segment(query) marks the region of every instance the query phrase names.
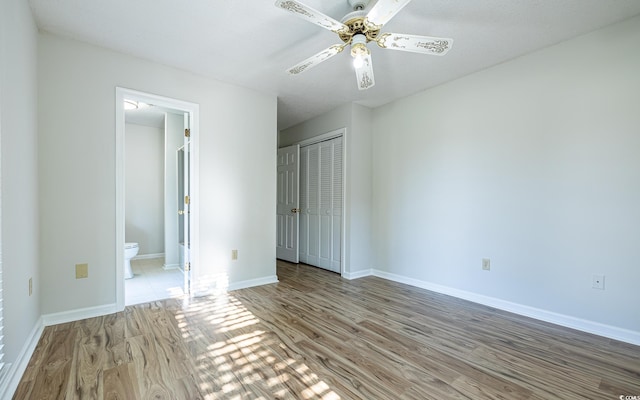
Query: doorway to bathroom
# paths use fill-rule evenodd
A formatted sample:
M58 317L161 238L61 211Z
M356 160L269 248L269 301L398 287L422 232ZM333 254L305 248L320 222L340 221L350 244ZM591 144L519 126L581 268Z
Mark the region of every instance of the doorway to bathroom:
M116 273L117 308L172 297L190 296L197 266L197 171L198 105L178 100L121 88L116 88L116 133L117 201L116 258L118 262Z

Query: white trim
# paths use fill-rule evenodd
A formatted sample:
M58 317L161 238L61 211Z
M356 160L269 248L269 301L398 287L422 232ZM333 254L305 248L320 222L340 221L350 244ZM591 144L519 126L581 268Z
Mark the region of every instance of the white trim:
M12 398L25 372L29 362L43 333L44 328L48 326L111 314L116 312L116 303L112 304L86 308L51 314L42 315L36 322L23 347L16 359L12 364L5 364L4 368L6 368L4 379L0 384L0 399Z
M182 270L181 266L178 262L178 264L164 264L163 267L164 270L169 270L178 269Z
M159 258L163 258L165 257L165 253L154 253L150 254L141 254L136 256L131 259L133 260L152 259Z
M566 327L624 342L636 345L640 345L640 332L633 331L571 316L507 301L495 298L453 288L395 274L373 269L370 274L374 276L440 293L509 312Z
M236 290L258 286L269 284L278 283L279 281L276 275L264 277L248 280L241 281L229 284L226 291L231 291Z
M115 234L116 272L116 303L118 309L124 309L125 304L124 289L124 245L125 241L124 226L125 213L124 178L124 157L125 139L124 135L125 127L125 114L123 105L126 91L116 86L115 102L116 119L115 124L115 173L116 177L115 194L116 205L115 214L115 224L116 230Z
M347 225L348 215L350 218L350 211L351 207L346 207L349 205L348 200L347 188L350 187L346 184L350 182L349 177L348 153L349 149L349 141L347 135L347 128L345 127L339 130L327 133L329 134L335 132L342 131L343 158L342 163L343 170L342 189L342 227L341 250L341 268L340 272L341 276L346 273L349 274L350 269L350 265L348 265L346 257L347 243L347 238L351 236L347 232L348 223Z
M277 275L268 276L231 283L228 282L229 277L225 274L220 274L216 275L211 275L201 278L198 282L198 286L192 287L192 292L194 297L199 297L220 294L235 290L247 288L269 284L278 283Z
M84 308L78 309L56 313L46 314L41 317L44 326L48 326L71 322L91 318L112 314L118 311L115 303L106 305Z
M190 132L192 148L190 162L190 170L192 174L191 185L191 223L190 227L191 233L191 281L197 281L200 262L199 251L199 120L199 108L198 104L120 87L115 87L116 129L115 133L116 139L115 159L116 169L116 214L116 230L115 234L116 246L116 311L123 311L125 306L124 285L124 245L125 241L124 232L125 203L124 184L124 152L125 118L123 104L125 97L167 108L179 110L190 114L191 127Z
M348 272L344 272L342 275L343 278L350 280L358 279L364 277L373 275L373 270L371 269L365 269L367 270L363 270L352 272L354 273Z
M6 371L2 372L5 376L0 387L0 399L7 399L12 398L25 372L29 362L42 335L44 328L43 320L42 317L37 320L22 349L18 355L14 363L10 364L5 364Z

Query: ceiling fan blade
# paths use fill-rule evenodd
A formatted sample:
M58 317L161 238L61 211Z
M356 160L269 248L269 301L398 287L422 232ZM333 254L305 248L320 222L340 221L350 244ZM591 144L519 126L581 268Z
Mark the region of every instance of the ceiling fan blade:
M303 72L334 56L339 53L342 52L346 44L340 45L334 45L308 58L296 65L288 69L287 72L292 75L295 75Z
M340 22L306 5L294 0L277 0L275 3L276 6L291 12L304 19L324 28L337 33L340 31L348 31L348 27Z
M412 0L379 0L374 6L368 13L366 18L368 22L379 27L385 24L399 12L402 8L408 4Z
M360 90L366 90L375 85L375 82L372 64L372 59L370 54L365 55L367 56L362 57L362 64L358 67L355 68L356 75L358 88Z
M388 49L428 54L444 56L451 48L453 43L453 39L433 37L403 34L391 33L385 33L380 35L376 41L380 47Z

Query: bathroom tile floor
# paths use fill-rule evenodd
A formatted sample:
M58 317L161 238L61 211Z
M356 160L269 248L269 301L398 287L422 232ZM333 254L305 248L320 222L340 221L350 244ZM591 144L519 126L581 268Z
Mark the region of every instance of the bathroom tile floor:
M154 258L152 259L133 259L131 262L134 277L130 279L125 280L125 305L132 305L170 298L180 297L184 294L183 289L183 284L184 280L182 271L178 269L172 269L166 270L163 268L164 258Z

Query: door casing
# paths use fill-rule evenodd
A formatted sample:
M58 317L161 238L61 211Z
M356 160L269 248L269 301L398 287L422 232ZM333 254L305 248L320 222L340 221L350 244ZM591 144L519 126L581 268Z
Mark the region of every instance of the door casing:
M189 114L191 122L191 150L190 165L191 177L190 181L191 187L191 223L189 228L191 236L191 279L197 279L199 262L199 136L199 108L198 104L147 93L131 89L116 87L115 94L115 108L116 112L115 131L115 141L116 147L115 152L116 186L115 190L116 204L115 222L116 268L115 278L116 282L116 311L124 311L125 303L124 280L125 208L125 179L124 175L125 125L124 102L125 98L144 102L162 107L179 110Z

